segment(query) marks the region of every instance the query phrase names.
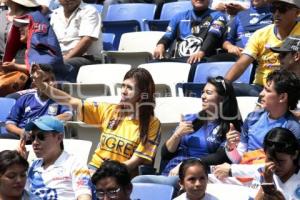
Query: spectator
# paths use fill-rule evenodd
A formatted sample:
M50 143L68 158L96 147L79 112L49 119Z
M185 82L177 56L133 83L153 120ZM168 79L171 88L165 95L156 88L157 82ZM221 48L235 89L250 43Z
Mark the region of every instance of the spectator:
M260 189L255 199L258 200L269 199L284 200L288 200L295 199L299 198L299 192L300 188L299 183L300 176L299 167L299 143L296 137L290 130L282 128L274 128L268 133L264 139L264 151L266 154L266 162L263 173L264 181L262 184L266 183L271 184L275 184L270 186L270 190L264 190Z
M101 62L101 57L100 53L102 49L101 19L101 18L95 7L84 3L80 0L74 0L70 1L64 0L59 0L61 7L53 11L50 22L56 34L62 51L65 64L70 65L74 67L73 82L75 82L77 74L79 69L82 65L86 65L93 64Z
M0 10L0 22L1 20L0 27L0 59L2 59L4 55L5 48L6 42L8 38L7 38L9 34L8 34L11 28L13 20L16 16L22 16L26 14L27 13L35 11L41 9L39 4L36 1L32 0L23 0L25 1L19 0L1 0L1 2L7 6L8 6L9 10Z
M276 46L280 45L284 40L284 39L290 35L300 35L300 24L295 21L299 13L300 2L295 0L274 0L271 4L271 9L270 9L273 14L274 20L274 24L265 27L255 32L251 37L248 42L246 47L238 61L233 65L226 75L226 78L231 81L235 80L245 71L249 64L251 64L255 59L258 63L258 65L255 74L254 84L252 85L245 84L236 88L237 94L241 95L241 94L249 96L258 96L260 91L263 89L263 85L265 84L266 78L270 72L275 70L278 66L279 62L277 55L271 51L269 47Z
M278 53L279 53L279 60L282 67L289 71L294 72L299 78L300 76L300 71L299 67L300 63L300 36L289 36L285 41L280 47L274 47L270 48L273 52Z
M92 186L89 173L87 166L76 157L65 152L63 146L63 141L64 127L61 121L51 116L43 116L29 123L25 126L26 131L30 131L28 136L32 142L32 147L38 159L32 163L29 169L26 189L35 195L42 199L63 199L65 200L70 199L87 200L92 199ZM23 154L26 152L25 141L22 139L20 148Z
M18 199L27 200L32 199L34 198L29 198L29 195L24 189L26 182L26 173L29 165L27 161L16 151L5 150L1 152L0 153L0 200Z
M233 163L251 164L255 162L264 162L265 158L265 155L260 153L263 146L263 140L268 131L276 127L280 127L288 129L293 133L298 140L300 140L300 125L297 118L289 111L295 109L299 99L300 83L299 79L291 72L281 69L283 70L275 70L268 75L266 84L263 91L261 93L261 105L262 109L253 112L249 114L244 123L241 134L236 130L231 130L226 134L227 142L225 147L227 155ZM221 180L229 176L230 172L235 178L241 174L245 174L249 175L246 170L238 171L239 165L230 165L226 163L215 167L214 174L217 177ZM243 183L248 185L248 182Z
M251 7L248 9L240 12L234 17L232 22L229 24L227 37L223 44L223 48L228 51L228 53L234 54L239 57L249 38L255 31L268 25L272 23L272 14L270 11L270 7L266 0L252 0Z
M226 23L226 19L224 15L220 12L214 11L208 8L209 4L209 0L205 0L201 1L191 0L193 6L193 10L189 10L178 14L173 18L171 20L165 34L159 41L155 49L154 54L154 58L159 59L165 58L165 53L167 49L171 47L172 44L175 40L176 44L175 55L176 60L186 62L191 64L196 63L202 61L204 57L208 57L215 54L216 47L217 49L221 43L225 29Z
M131 173L136 172L139 165L147 163L152 163L160 140L160 122L154 115L155 99L154 95L155 87L151 74L146 70L142 68L132 69L126 73L122 84L121 93L121 100L119 104L100 103L85 101L75 98L64 92L54 88L42 80L42 72L39 70L33 74L34 81L38 88L44 91L50 98L59 103L71 105L77 112L78 120L91 124L99 126L101 133L99 145L94 154L89 166L92 172L100 167L104 160L117 160L125 164Z
M52 100L41 90L39 88L34 92L30 92L21 96L16 102L11 111L6 121L6 128L9 133L7 134L1 134L0 138L11 138L18 139L23 136L24 132L25 125L30 122L44 115L52 115L61 120L70 120L72 116L72 112L65 106L60 105L56 103ZM49 84L54 86L55 78L50 65L37 65L42 69L44 73L43 80ZM37 66L32 66L32 73L35 71Z
M97 196L98 200L107 199L130 200L130 195L132 191L133 186L132 186L130 174L125 164L120 163L117 161L112 161L107 160L109 161L104 161L103 165L98 169L92 177L92 181L93 183L96 187Z
M206 193L206 187L208 183L208 173L205 165L201 160L197 159L188 159L184 161L180 167L179 172L179 179L180 179L179 183L181 187L185 192L173 200L192 200L196 199L211 200L216 200L217 198L212 194Z
M57 38L50 25L47 18L39 11L35 11L27 14L18 19L14 19L14 24L10 31L3 60L4 60L1 69L2 75L1 73L0 79L2 82L0 90L1 95L14 92L22 89L19 82L14 83L9 82L12 80L6 78L14 72L22 72L21 75L25 75L27 79L33 63L46 64L51 64L53 67L53 71L57 80L65 80L69 75L69 69L64 66L62 56ZM21 52L22 57L18 61L17 59L21 49L21 44L26 46L25 52ZM23 77L18 79L23 80Z
M189 158L200 158L207 166L212 165L220 164L224 162L229 161L226 155L224 148L226 138L226 134L233 126L239 131L242 124L239 113L237 102L232 85L223 79L223 77L217 77L215 78L209 78L203 90L202 99L202 111L196 114L187 115L183 118L170 138L166 142L162 148L162 162L166 162L165 166L162 170L162 176L148 175L139 176L134 178L132 182L145 182L166 184L176 186L178 178L178 172L181 162Z

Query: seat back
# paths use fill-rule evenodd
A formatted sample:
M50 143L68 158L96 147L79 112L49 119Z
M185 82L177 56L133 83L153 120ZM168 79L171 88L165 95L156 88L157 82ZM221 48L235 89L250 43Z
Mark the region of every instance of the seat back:
M158 92L160 96L176 96L176 84L179 82L186 82L190 68L190 64L185 63L169 62L159 62L155 63L151 63L143 64L138 67L141 67L147 69L151 74L157 87L157 91L155 92ZM164 86L167 86L167 91L166 89ZM167 93L170 91L169 95ZM172 72L176 72L177 73L172 73Z
M19 145L20 141L15 139L0 139L0 152L4 150L17 150Z
M172 186L168 185L157 184L151 183L133 183L133 189L130 197L132 198L130 199L152 200L171 200L172 198L173 192L174 190Z
M15 99L10 98L0 97L0 107L1 105L0 110L0 134L3 133L7 133L6 129L5 128L5 123L6 119L8 116L11 110L11 109L14 105L16 101Z
M145 31L141 32L136 32L124 33L121 37L121 38L118 50L120 51L133 52L148 52L152 54L154 51L158 41L159 41L164 34L164 32L158 31Z
M181 12L183 12L188 10L193 9L192 5L190 1L178 1L176 2L172 2L163 4L162 10L161 13L160 20L168 20L172 19L175 15Z
M102 34L103 50L107 51L111 50L115 50L113 44L114 44L115 34L111 33L102 33Z
M86 84L96 84L98 83L107 85L110 89L110 94L115 94L115 85L122 82L125 75L131 68L131 66L126 64L96 64L94 65L86 65L81 67L78 73L77 78L77 83Z
M232 66L235 62L212 62L208 63L202 63L198 64L196 70L193 82L196 83L206 83L207 79L207 77L212 76L210 77L222 76L224 77L228 71ZM251 63L244 72L235 82L240 83L250 83L251 75L252 70L253 66Z
M131 20L135 20L139 21L142 26L143 20L149 20L154 19L155 12L156 8L156 4L138 3L125 3L123 4L111 4L108 8L107 14L106 15L104 21L114 21Z

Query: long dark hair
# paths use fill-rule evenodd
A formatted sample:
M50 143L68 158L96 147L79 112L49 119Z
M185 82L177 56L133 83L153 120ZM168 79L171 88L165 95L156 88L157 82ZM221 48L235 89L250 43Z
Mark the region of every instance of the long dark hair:
M223 99L221 103L219 105L218 113L218 117L217 121L220 125L218 126L220 127L217 133L217 134L223 138L225 138L225 135L228 131L230 127L231 122L234 126L236 130L241 131L242 120L240 114L236 97L233 86L232 85L229 81L225 80L222 76L217 76L219 77L208 77L207 82L215 86L217 92ZM193 122L194 129L195 131L201 128L207 121L204 119L208 117L208 116L205 110L203 110L198 113L198 118L195 120Z
M140 124L139 129L140 133L140 137L142 141L142 144L146 142L148 138L147 137L149 129L150 119L154 116L155 100L155 85L153 79L151 75L146 69L142 68L133 68L126 73L123 80L129 79L131 78L135 80L136 84L136 90L137 90L139 94L139 98L138 102L136 102L135 108L138 108L135 111L137 115ZM123 106L119 106L117 110L118 119L114 127L116 128L122 118L123 111L121 113L122 107Z
M293 133L289 129L278 127L271 129L265 136L263 144L265 153L269 154L270 156L276 160L277 160L276 153L282 153L294 156L297 152L298 154L297 158L294 161L295 167L296 165L298 169L299 167L299 162L300 158L299 153L300 147L299 142Z

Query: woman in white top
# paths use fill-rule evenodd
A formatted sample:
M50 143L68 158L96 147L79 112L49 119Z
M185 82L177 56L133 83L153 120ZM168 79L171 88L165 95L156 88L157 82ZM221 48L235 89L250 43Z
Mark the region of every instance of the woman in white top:
M263 200L267 199L274 200L296 200L300 199L300 184L299 161L299 142L291 131L287 129L283 128L274 128L268 132L264 139L264 150L266 154L266 161L265 168L263 173L264 181L261 185L261 187L255 199L256 200Z

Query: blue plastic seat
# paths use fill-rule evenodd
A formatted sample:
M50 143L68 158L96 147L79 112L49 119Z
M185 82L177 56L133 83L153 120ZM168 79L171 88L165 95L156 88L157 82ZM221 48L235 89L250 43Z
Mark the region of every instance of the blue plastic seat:
M99 4L92 4L94 7L95 5L95 7L100 14L101 14L103 9L103 5Z
M166 29L169 23L170 19L171 19L177 14L184 11L189 10L193 8L191 2L189 1L180 1L176 2L172 2L163 4L163 5L160 18L159 20L148 20L146 21L147 27L149 30L158 31L166 31Z
M1 129L0 130L0 134L7 133L6 129L5 128L5 123L6 119L8 116L11 110L11 109L14 105L16 101L17 100L9 98L1 97L0 98L0 106L1 104L0 111L0 125Z
M198 64L196 70L193 82L196 83L206 83L207 79L207 77L212 76L210 77L222 76L224 77L228 71L232 66L235 62L212 62L208 63L202 63ZM244 72L235 82L236 83L245 83L249 84L251 79L251 75L253 66L251 63Z
M154 19L155 12L156 8L156 4L136 3L128 3L124 4L113 4L109 6L107 13L103 22L103 26L102 28L103 32L110 33L115 33L114 49L118 49L118 45L122 34L127 32L142 31L146 30L144 25L145 20L150 20Z
M103 50L107 51L112 50L116 50L113 45L115 37L115 34L111 33L102 33L102 34Z
M172 186L168 185L157 184L151 183L133 183L133 190L130 197L135 200L135 199L146 200L171 200L172 198L173 192L174 190Z

